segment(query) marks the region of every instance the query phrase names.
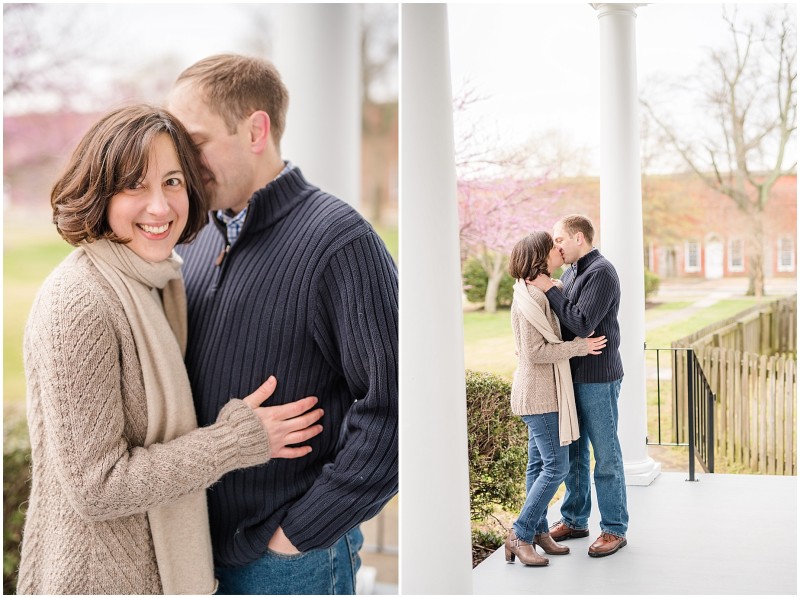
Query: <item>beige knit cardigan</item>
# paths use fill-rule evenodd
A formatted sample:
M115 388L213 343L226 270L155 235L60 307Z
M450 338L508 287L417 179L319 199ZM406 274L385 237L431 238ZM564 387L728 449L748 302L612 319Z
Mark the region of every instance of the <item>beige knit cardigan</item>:
M517 415L533 415L558 411L554 363L561 360L588 354L588 343L580 338L558 344L549 344L539 331L527 321L516 304L512 303L511 316L516 348L519 360L512 383L511 406L512 412ZM528 293L542 309L556 334L561 337L560 324L544 293L533 285L527 285Z
M230 470L266 463L269 457L268 437L250 407L235 398L223 408L215 424L195 430L175 440L142 448L147 430L147 405L138 356L131 329L117 295L80 248L67 257L45 281L35 300L25 331L24 353L27 388L28 421L32 454L32 487L23 535L18 594L159 594L162 590L146 510L209 486Z

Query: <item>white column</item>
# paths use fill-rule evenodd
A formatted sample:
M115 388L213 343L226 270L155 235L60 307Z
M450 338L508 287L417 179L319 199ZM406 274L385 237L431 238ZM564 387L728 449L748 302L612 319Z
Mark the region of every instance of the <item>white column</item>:
M641 192L638 91L637 84L635 23L637 4L593 4L598 16L600 31L600 80L601 164L600 189L602 252L616 268L620 279L622 294L619 316L621 333L620 351L625 372L619 402L619 434L624 460L627 483L631 485L648 485L660 472L660 465L648 456L646 447L647 421L646 379L644 345L645 340L644 293L643 269L644 265Z
M402 35L400 120L401 124L400 307L401 468L400 473L402 565L399 591L404 594L468 594L472 592L466 412L458 223L447 20L445 4L403 4L401 11Z
M358 208L360 201L361 111L360 24L359 6L354 4L299 4L276 6L274 54L273 59L289 91L289 105L286 128L281 145L282 156L300 167L307 179L315 185Z

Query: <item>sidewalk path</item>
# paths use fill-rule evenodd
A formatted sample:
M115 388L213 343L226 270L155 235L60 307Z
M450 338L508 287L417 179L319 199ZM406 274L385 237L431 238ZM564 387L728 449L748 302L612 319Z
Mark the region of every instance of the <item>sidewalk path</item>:
M722 299L729 298L735 294L729 291L717 291L710 294L706 297L682 309L666 313L659 317L646 322L646 330L650 330L686 319L701 309L712 306Z
M747 289L747 279L742 278L730 279L711 280L688 280L682 279L662 280L661 287L654 300L663 302L670 301L694 301L692 304L682 309L667 313L648 321L646 325L646 331L675 322L683 320L700 310L713 305L723 299L734 297L744 297ZM765 291L768 298L775 298L797 292L797 279L781 278L772 278L765 281Z

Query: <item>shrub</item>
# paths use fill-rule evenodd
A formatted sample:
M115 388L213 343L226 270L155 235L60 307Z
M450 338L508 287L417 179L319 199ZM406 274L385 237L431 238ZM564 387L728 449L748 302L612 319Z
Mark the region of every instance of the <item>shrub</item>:
M473 529L471 534L473 561L473 567L477 566L481 562L490 556L496 550L503 545L505 540L504 536L492 530L477 530Z
M3 585L4 594L15 594L20 555L19 551L25 511L21 508L28 499L30 488L30 446L24 410L6 409L4 415L3 474L4 530L4 552Z
M523 421L512 413L510 407L511 384L503 378L487 373L467 371L466 376L470 488L470 513L473 521L481 521L491 515L496 506L511 511L519 511L525 499L525 472L527 464L527 428Z
M658 292L660 285L660 279L658 275L652 272L647 269L644 270L645 296L647 298L653 295Z
M488 282L488 275L481 264L475 259L470 259L465 263L462 274L464 289L468 300L472 303L483 303L485 299L486 290ZM503 274L498 291L497 306L510 306L513 298L513 290L514 280L507 272Z

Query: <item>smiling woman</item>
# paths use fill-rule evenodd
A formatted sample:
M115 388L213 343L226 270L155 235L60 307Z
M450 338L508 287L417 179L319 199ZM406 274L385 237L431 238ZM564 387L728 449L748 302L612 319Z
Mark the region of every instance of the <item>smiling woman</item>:
M185 178L172 139L166 134L159 134L154 141L145 175L141 180L111 197L107 212L108 223L113 233L119 238L128 240L128 247L139 256L151 262L159 262L168 258L186 226L190 208Z
M185 130L169 112L148 106L131 106L107 114L84 136L52 193L53 220L60 234L77 248L51 273L36 296L25 331L24 348L32 464L32 484L22 543L17 593L62 594L214 593L216 587L204 489L232 470L263 464L272 457L293 458L307 455L311 448L302 444L321 431L315 396L274 407L259 407L277 389L274 375L248 397L228 401L212 424L198 429L190 387L183 361L187 335L186 306L180 259L173 250L176 243L190 241L206 223L206 203L197 155Z
M190 241L207 221L207 202L202 180L197 151L180 122L166 111L146 106L134 106L112 112L96 123L82 139L63 175L54 187L51 196L54 221L61 236L74 246L104 238L112 241L133 243L132 250L143 258L137 249L144 250L146 243L137 243L137 223L159 227L174 221L168 237L174 236L168 252L155 261L166 259L176 243ZM175 222L177 215L176 208L184 215ZM170 215L163 223L156 220Z

